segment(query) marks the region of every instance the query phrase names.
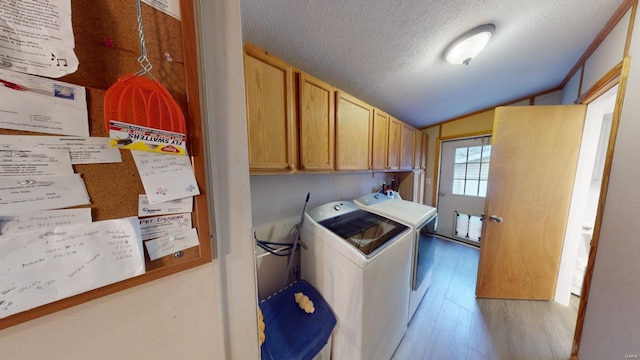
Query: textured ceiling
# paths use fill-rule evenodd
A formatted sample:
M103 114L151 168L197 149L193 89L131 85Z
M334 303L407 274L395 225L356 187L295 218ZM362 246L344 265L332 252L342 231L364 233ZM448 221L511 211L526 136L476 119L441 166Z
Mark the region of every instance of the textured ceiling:
M302 70L331 84L417 127L422 127L557 87L624 0L391 0L381 1L359 0L241 0L243 38ZM447 45L461 34L483 23L493 23L496 27L493 37L485 50L467 66L447 64L441 57Z

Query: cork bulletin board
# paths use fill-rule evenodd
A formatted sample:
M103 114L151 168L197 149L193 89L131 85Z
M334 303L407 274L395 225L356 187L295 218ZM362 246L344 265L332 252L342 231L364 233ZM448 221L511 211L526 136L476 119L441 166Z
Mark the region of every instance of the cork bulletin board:
M193 5L192 0L180 0L181 21L143 3L142 16L148 57L153 67L151 73L169 92L182 108L187 125L187 147L200 192L194 199L192 218L193 227L197 229L199 245L151 262L145 250L146 272L142 275L0 319L1 329L165 276L211 261L210 220L214 216L208 212L204 153L203 149ZM75 39L75 51L80 63L77 71L56 80L84 86L86 88L90 136L108 137L103 111L103 101L106 90L121 77L139 70L140 41L138 37L135 0L118 0L100 1L72 0L72 20ZM138 216L138 196L145 193L133 158L128 150L121 150L122 163L73 165L75 173L81 173L91 200L91 210L93 221ZM48 135L28 132L0 129L0 134L15 135Z

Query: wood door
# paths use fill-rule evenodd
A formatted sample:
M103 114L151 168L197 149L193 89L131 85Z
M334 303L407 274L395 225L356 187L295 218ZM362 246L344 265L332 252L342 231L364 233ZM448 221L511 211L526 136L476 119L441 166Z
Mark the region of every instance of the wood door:
M423 154L422 153L423 148L422 147L423 135L422 137L423 132L421 131L416 129L414 132L414 138L413 161L413 169L420 169L421 167Z
M414 158L414 128L403 122L402 125L401 140L400 165L400 169L405 170L410 170L413 168Z
M252 45L246 44L244 56L245 81L249 160L250 171L286 171L295 169L294 150L294 121L292 81L292 67Z
M336 105L336 170L371 170L371 145L373 113L373 108L369 105L343 92L338 91Z
M402 123L397 119L390 117L389 128L388 149L387 168L391 170L395 170L399 169L400 165L400 147L401 141Z
M476 293L478 297L497 298L551 300L554 294L581 140L586 107L581 105L562 106L500 107L496 109L493 131L491 163L485 213L487 217L483 227Z
M299 142L300 168L304 170L333 170L334 165L335 133L335 89L330 85L307 74L300 73L299 80L299 107L300 111L299 122Z
M388 148L389 126L389 115L383 112L378 109L374 109L373 127L372 146L372 170L383 170L387 169L387 154Z

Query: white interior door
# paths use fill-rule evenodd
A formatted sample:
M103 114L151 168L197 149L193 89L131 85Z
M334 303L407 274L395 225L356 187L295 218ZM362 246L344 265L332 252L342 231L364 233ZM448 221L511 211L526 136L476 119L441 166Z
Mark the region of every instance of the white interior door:
M443 141L441 145L440 178L439 176L437 206L439 217L437 234L475 244L479 244L481 225L480 217L484 210L489 167L489 161L491 150L491 135L458 140Z

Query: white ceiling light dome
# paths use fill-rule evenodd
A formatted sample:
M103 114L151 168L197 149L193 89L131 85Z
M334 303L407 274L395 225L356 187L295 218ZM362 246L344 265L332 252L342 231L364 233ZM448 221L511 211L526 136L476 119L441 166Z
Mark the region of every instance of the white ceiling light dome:
M477 27L467 32L459 37L448 46L444 53L444 59L451 64L463 64L468 65L470 61L478 55L484 48L490 40L495 29L495 24L486 24Z

